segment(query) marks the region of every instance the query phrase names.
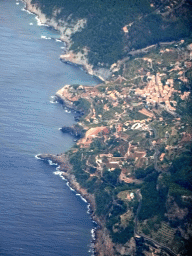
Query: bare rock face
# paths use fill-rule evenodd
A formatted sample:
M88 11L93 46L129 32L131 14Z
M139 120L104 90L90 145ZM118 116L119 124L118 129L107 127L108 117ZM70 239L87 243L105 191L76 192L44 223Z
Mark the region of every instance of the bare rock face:
M117 245L116 248L117 252L121 254L119 255L125 255L134 256L136 251L136 243L134 237L132 237L124 246L120 245Z
M41 23L46 24L50 26L59 31L61 35L61 39L70 45L71 40L71 36L75 33L81 30L85 27L87 20L85 19L74 19L70 16L65 19L59 19L56 17L60 14L61 10L59 9L54 9L53 13L51 18L47 18L45 14L43 13L42 12L38 5L39 4L34 4L33 5L32 0L24 0L22 1L26 3L26 9L33 13L37 15Z
M38 157L39 158L42 160L48 161L50 160L54 163L58 164L60 166L60 170L64 172L71 172L72 168L71 164L70 164L68 159L66 155L64 154L53 155L51 154L39 154Z
M114 247L114 245L111 240L107 231L108 230L104 228L104 229L96 231L96 235L97 239L95 245L95 251L97 256L114 256L116 255L113 245Z
M93 67L93 65L89 64L88 57L87 58L89 50L85 47L83 49L83 53L81 52L75 53L75 55L73 51L68 51L67 54L61 55L60 56L60 60L62 60L64 62L68 62L81 66L86 70L88 74L96 76L101 80L104 81L110 78L112 74L112 73L109 69L101 67L96 67L98 68Z
M169 197L167 201L166 208L167 206L167 213L166 215L170 221L178 220L182 220L183 219L187 216L188 212L188 209L187 208L181 209L183 208L179 208L179 207L174 200L174 198L170 196Z
M192 51L192 43L188 45L187 48L189 51Z
M62 127L61 130L63 133L68 133L72 135L73 136L78 139L83 137L84 135L83 131L77 126L74 125L70 127L64 126Z

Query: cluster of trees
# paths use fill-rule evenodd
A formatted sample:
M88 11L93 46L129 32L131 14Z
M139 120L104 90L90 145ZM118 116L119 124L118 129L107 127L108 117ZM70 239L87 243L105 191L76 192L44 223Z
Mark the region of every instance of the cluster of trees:
M90 106L91 106L89 101L85 99L81 98L79 100L74 102L74 104L77 108L78 110L84 112L84 114L88 114L89 110L90 110Z
M135 171L135 177L138 179L142 179L146 177L147 175L151 174L154 170L153 166L150 166L145 169L141 168L140 168Z
M154 217L155 215L159 215L163 220L165 211L166 211L165 206L166 197L161 195L157 189L156 189L158 174L157 172L154 172L150 174L145 178L145 181L141 189L142 199L142 205L141 209L139 213L139 219L142 220L148 219Z
M164 214L166 210L165 206L168 195L173 196L176 202L181 208L186 206L190 207L189 202L183 201L182 196L192 196L192 175L191 171L192 165L191 155L192 151L190 150L182 154L178 157L174 159L168 173L164 173L159 181L159 174L152 168L154 167L149 167L145 170L139 169L135 171L136 178L145 180L141 188L142 198L142 206L141 210L139 214L139 219L143 220L151 218L157 215L160 219L164 220Z

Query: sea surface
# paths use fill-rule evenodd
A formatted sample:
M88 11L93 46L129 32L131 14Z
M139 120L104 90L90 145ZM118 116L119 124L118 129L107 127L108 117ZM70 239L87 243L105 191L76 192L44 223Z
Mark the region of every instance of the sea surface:
M66 183L56 172L55 167L35 158L38 153L59 153L64 152L70 148L74 142L72 137L59 131L60 126L75 124L73 113L67 113L60 104L53 104L53 94L65 84L74 84L95 85L98 81L77 67L59 62L59 56L63 51L64 44L58 40L59 34L54 30L45 26L39 26L36 16L23 10L23 3L12 0L0 0L0 255L19 256L25 255L52 256L90 256L91 230L95 227L87 210L87 204L68 187Z

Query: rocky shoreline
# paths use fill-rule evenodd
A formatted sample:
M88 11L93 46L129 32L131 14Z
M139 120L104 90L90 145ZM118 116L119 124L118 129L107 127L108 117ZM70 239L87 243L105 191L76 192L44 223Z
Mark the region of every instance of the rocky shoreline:
M96 209L95 199L94 196L87 192L87 190L82 188L76 180L76 179L72 172L73 169L71 163L70 165L68 157L66 154L62 153L63 154L52 155L54 154L41 154L37 155L37 158L42 160L45 161L50 161L55 164L57 164L59 169L62 173L61 175L69 182L70 187L80 194L87 202L90 207L88 208L90 208L89 212L93 221L97 224L97 226L94 230L94 235L92 236L93 240L92 240L94 255L99 256L109 256L114 255L114 251L113 246L114 246L110 238L107 230L104 226L104 222L97 217L95 213Z
M83 130L78 127L77 125L72 125L74 126L64 126L60 129L63 133L67 133L73 136L77 139L79 139L83 137L84 135L84 134Z
M55 97L55 101L60 103L61 104L69 110L73 112L74 114L74 118L77 123L81 117L85 114L84 111L85 110L81 110L76 107L73 103L68 101L68 100L57 93L56 93Z
M114 245L111 240L108 232L103 223L95 214L96 207L95 203L95 199L93 195L89 194L86 189L83 189L76 180L74 175L72 173L72 167L69 162L68 157L64 154L53 155L51 154L40 154L36 156L39 159L46 161L51 161L59 166L59 171L61 171L63 176L69 183L71 188L80 193L82 197L86 199L87 202L90 207L90 213L93 221L97 223L97 227L94 231L93 248L94 255L99 256L109 256L114 255L114 251L113 247ZM41 10L34 5L31 4L31 0L22 0L25 4L25 9L32 13L34 13L42 23L52 27L57 30L61 33L61 40L66 43L66 53L67 53L71 43L69 37L67 37L63 34L64 28L58 25L54 19L48 20ZM101 80L104 81L108 78L111 73L107 70L102 68L100 72L99 70L94 71L90 65L86 64L87 60L85 57L83 62L77 62L75 57L69 59L62 57L59 58L63 60L62 61L74 64L83 67L85 71L89 74L97 77ZM56 93L56 100L58 101L68 108L76 113L75 119L76 121L84 114L84 110L79 110L70 102L65 99L61 98L61 96ZM73 136L76 135L72 127L62 127L62 132L67 132L72 133ZM104 74L105 79L101 76Z
M87 56L88 52L88 51L85 47L84 51L84 54L80 53L76 53L76 54L72 51L69 50L69 49L71 45L71 36L78 31L83 28L86 21L81 20L73 21L73 24L66 22L68 21L63 21L59 24L57 20L56 19L56 15L54 16L50 19L47 18L45 14L41 12L40 8L38 8L38 6L31 3L31 0L22 0L25 4L25 9L32 13L36 15L41 23L49 26L60 32L60 38L66 45L66 49L65 54L61 54L60 56L60 60L65 63L71 63L75 65L80 66L89 74L98 78L102 81L104 82L111 77L112 74L110 70L105 68L94 68L93 65L89 64Z

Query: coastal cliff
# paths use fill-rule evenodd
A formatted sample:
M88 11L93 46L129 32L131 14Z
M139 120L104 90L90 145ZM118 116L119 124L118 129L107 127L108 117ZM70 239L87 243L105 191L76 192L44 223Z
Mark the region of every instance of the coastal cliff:
M60 169L73 187L83 195L91 203L93 219L99 224L96 233L95 254L100 256L125 255L177 255L181 253L185 254L185 250L191 238L191 227L189 222L191 212L190 203L192 199L190 165L191 144L192 140L190 111L191 105L191 41L181 40L163 44L153 44L142 49L129 51L129 56L110 66L114 73L112 79L104 84L93 87L78 85L66 85L56 93L57 99L68 108L77 112L81 115L80 125L84 135L71 150L65 154L57 155L40 155L43 160L50 160L60 165ZM70 50L73 35L82 30L87 21L80 19L76 20L56 21L52 12L50 18L43 15L37 5L32 5L32 1L27 0L27 8L38 15L43 22L61 31L61 38L68 43L68 52L60 56L61 61L82 65L91 75L100 75L88 60L89 49L83 46L79 51ZM177 11L186 1L182 1L172 8L172 16L162 11L162 16L167 19L178 15ZM71 133L76 136L76 130L72 127L63 127L61 131ZM127 26L123 31L128 34L126 39L130 38L132 25ZM154 15L143 15L139 20L149 16L153 21ZM141 29L136 19L135 25L137 29ZM147 36L152 34L150 30L145 30ZM103 73L107 73L105 68L101 68ZM186 169L179 163L185 163ZM105 80L103 74L100 80ZM163 6L157 7L156 12ZM142 39L141 33L137 38ZM133 28L132 33L136 33Z
M73 173L73 167L70 163L68 156L65 154L51 155L53 154L40 154L36 157L44 161L51 161L54 163L59 165L59 171L62 172L62 176L68 181L70 185L76 192L80 193L83 198L90 204L90 212L93 222L94 220L97 224L97 228L95 231L93 240L94 246L93 248L95 255L100 256L110 256L115 255L115 253L113 247L114 245L111 240L109 236L109 233L105 227L105 225L103 221L99 219L97 215L95 214L96 208L95 199L94 195L88 193L86 189L82 188L78 182L77 181L74 174Z
M68 133L75 137L77 139L82 138L84 136L84 132L83 132L82 128L79 127L81 126L75 125L74 125L70 127L64 126L62 127L61 130L63 133Z
M71 36L80 31L85 27L86 23L86 19L74 19L70 17L70 15L65 19L57 19L57 15L61 12L60 11L59 9L54 10L51 16L52 17L47 17L42 11L39 7L38 4L34 4L33 5L32 0L22 0L26 5L26 9L31 12L37 15L40 23L43 24L47 25L54 28L55 29L60 32L60 38L64 43L65 41L66 45L65 54L61 54L60 56L60 60L66 63L71 63L80 66L82 66L87 73L93 76L99 77L98 78L102 81L104 81L110 78L112 73L109 69L101 67L95 67L89 63L87 55L88 55L88 49L85 47L81 52L75 53L74 51L70 50L69 49L72 43L72 41Z

